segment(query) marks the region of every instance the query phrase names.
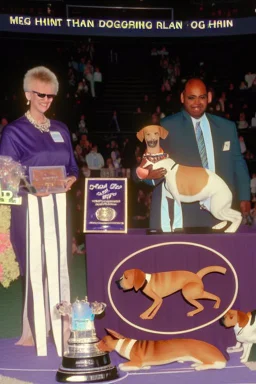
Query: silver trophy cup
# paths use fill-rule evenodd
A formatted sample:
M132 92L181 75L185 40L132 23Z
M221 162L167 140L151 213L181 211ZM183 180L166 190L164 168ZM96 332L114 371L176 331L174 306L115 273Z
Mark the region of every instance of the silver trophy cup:
M99 351L97 345L99 340L97 337L94 324L95 315L99 315L105 311L106 303L90 302L89 303L86 296L85 300L77 300L72 304L65 302L56 305L56 308L59 313L64 316L68 315L70 317L71 327L71 333L68 342L67 350L64 354L62 361L62 365L59 368L56 375L56 380L59 382L78 382L82 383L91 382L97 382L109 380L114 380L117 376L117 370L111 363L110 358L108 353Z

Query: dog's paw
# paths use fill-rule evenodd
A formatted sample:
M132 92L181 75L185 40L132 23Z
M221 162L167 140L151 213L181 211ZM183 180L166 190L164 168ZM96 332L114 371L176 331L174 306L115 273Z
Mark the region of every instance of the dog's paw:
M242 358L240 359L241 363L247 363L247 358Z
M142 313L140 316L141 319L146 320L150 319L147 313Z

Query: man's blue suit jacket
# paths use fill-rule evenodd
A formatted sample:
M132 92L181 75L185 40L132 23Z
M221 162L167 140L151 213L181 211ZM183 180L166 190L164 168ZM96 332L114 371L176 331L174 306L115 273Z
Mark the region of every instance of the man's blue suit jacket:
M237 134L235 123L217 116L206 113L206 115L209 121L211 129L215 160L215 172L227 183L233 194L233 201L250 200L250 179L247 166L241 154L240 146ZM192 166L202 166L197 144L192 120L189 114L184 109L183 111L165 118L161 120L161 124L169 133L166 139L161 141L161 145L165 152L176 162L183 165ZM218 222L210 213L201 209L198 202L189 204L182 204L183 218L183 227L211 227ZM154 189L152 199L150 222L150 228L161 229L160 216L162 187L159 183ZM230 142L230 149L227 151L223 151L224 143Z

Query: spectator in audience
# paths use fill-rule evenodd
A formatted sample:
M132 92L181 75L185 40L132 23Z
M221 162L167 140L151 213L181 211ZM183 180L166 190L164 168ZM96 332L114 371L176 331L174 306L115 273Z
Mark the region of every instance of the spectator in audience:
M226 96L226 92L222 92L220 98L218 99L218 103L220 106L220 111L224 113L226 109L226 103L227 99Z
M223 117L224 117L224 111L223 113L221 105L218 101L215 106L215 111L214 109L212 113L218 116Z
M245 113L244 112L240 112L239 116L239 120L237 122L237 126L238 130L241 130L248 129L249 125L246 119Z
M91 61L88 61L85 67L84 74L85 79L89 82L90 86L90 90L92 98L95 98L95 90L94 85L93 72L93 68L90 62Z
M80 120L78 124L78 134L80 135L84 133L87 135L88 133L87 124L85 119L85 115L83 113L80 117Z
M83 157L83 151L82 147L78 144L77 144L74 151L74 155L78 165L80 167L86 162L85 157L84 155Z
M161 111L161 107L159 105L156 107L155 114L157 115L159 119L159 121L165 117L165 114Z
M35 345L39 356L47 356L47 336L51 326L58 355L62 357L62 340L66 342L69 335L69 320L64 322L64 333L62 339L62 319L55 316L53 309L54 305L62 300L70 301L69 279L67 264L67 237L65 225L66 221L66 193L51 194L47 192L26 193L22 190L22 206L12 206L11 231L11 239L21 271L26 277L26 293L23 316L23 333L18 345ZM28 178L30 167L64 166L67 174L64 183L66 192L71 189L78 176L78 170L75 160L68 130L64 123L46 118L45 114L50 107L55 96L58 92L59 84L55 74L45 67L40 66L31 69L25 74L23 86L29 109L23 116L8 125L4 130L0 144L0 155L10 156L14 160L19 162L26 168L26 174ZM62 222L60 226L54 219L55 213ZM61 247L56 247L58 242Z
M246 81L241 81L239 86L239 90L241 91L245 91L248 90L248 87L246 83L244 82Z
M157 113L153 113L151 117L151 124L154 125L160 125L160 117Z
M193 78L187 82L181 95L181 100L185 110L179 113L165 118L161 121L161 125L168 130L169 134L166 139L162 141L162 146L165 152L169 153L174 161L181 164L191 166L202 166L202 163L199 152L195 134L195 126L196 122L200 121L203 134L208 139L206 148L208 163L208 167L222 177L229 186L234 195L234 201L236 201L236 191L240 202L240 209L244 215L248 215L250 210L250 180L246 164L242 156L237 136L235 124L229 121L216 116L205 113L208 102L211 102L211 94L207 92L206 86L201 80ZM158 181L153 193L152 205L150 219L150 227L154 229L161 229L165 231L169 231L174 228L199 227L197 226L213 227L216 222L206 209L201 210L198 202L189 204L182 204L182 210L178 212L179 207L175 204L174 215L168 220L170 203L173 207L173 199L169 203L165 193L164 183ZM165 175L166 171L163 167L149 172L148 179L160 179ZM223 151L223 147L226 141L230 145L227 151Z
M95 96L98 98L100 98L102 91L102 73L100 71L99 67L95 67L95 72L93 74L93 79L95 90Z
M104 166L104 160L102 155L98 152L98 148L97 144L93 143L91 149L91 151L86 156L86 162L90 171L91 171L91 177L100 177L100 171Z
M91 143L89 142L87 134L82 134L80 138L79 143L82 149L82 155L85 157L91 150Z
M230 82L228 88L226 95L227 97L228 102L234 104L234 101L235 103L237 97L237 93L233 82Z
M106 161L106 167L110 169L114 169L115 168L113 162L112 158L107 158Z
M241 151L241 152L244 156L247 150L246 145L247 144L245 144L243 136L239 136L240 147Z
M245 83L246 83L248 88L251 88L252 85L255 78L256 78L256 74L249 71L245 76Z

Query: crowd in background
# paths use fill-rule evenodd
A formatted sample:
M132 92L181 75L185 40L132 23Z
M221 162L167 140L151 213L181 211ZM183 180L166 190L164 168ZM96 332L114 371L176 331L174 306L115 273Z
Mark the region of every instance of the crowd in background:
M236 62L236 67L230 75L225 63L221 63L219 68L209 65L210 58L201 53L201 57L188 67L184 59L184 51L182 58L177 48L173 49L171 45L157 43L149 45L147 51L141 49L141 55L146 55L143 61L147 63L146 71L149 81L151 77L155 96L145 93L135 111L131 111L133 118L133 125L129 130L119 122L119 113L114 106L109 119L99 131L105 130L107 135L97 134L94 122L98 109L104 109L104 92L108 85L108 81L118 70L125 77L131 68L136 66L136 60L142 58L134 54L129 62L123 63L120 51L118 51L118 44L105 46L89 38L82 41L69 42L69 44L52 44L48 41L49 52L47 66L57 68L61 86L60 95L49 117L62 119L69 127L76 159L80 169L80 177L74 189L74 209L78 212L74 223L75 237L82 236L82 218L84 198L84 177L129 177L129 227L147 227L148 223L151 197L151 188L144 183L136 184L130 178L131 170L140 163L145 146L136 139L135 132L148 124L159 124L161 118L179 111L181 107L179 97L184 83L190 76L198 76L208 84L214 100L208 107L208 112L221 116L236 122L242 153L247 161L252 179L252 217L256 216L256 170L254 166L254 158L256 154L255 137L252 133L256 127L256 66L252 63L248 62L241 67ZM15 90L10 89L6 93L6 85L1 91L0 118L0 134L5 125L25 112L25 102ZM15 82L24 72L16 67ZM25 65L30 66L28 58ZM77 243L82 242L77 238Z

